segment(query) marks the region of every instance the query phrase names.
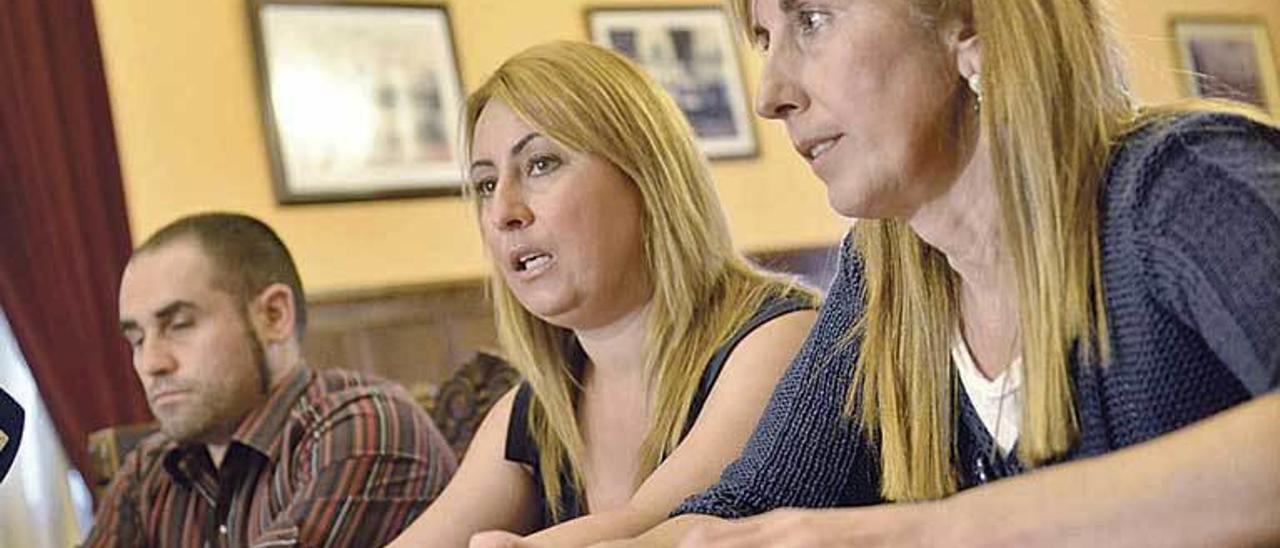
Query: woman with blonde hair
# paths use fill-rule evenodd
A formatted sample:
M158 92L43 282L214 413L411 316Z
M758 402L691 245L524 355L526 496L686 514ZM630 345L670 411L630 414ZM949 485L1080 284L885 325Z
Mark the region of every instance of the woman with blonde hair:
M492 282L500 344L526 381L504 397L486 417L450 486L400 540L437 546L500 544L551 525L527 544L569 546L634 535L660 522L682 499L710 485L744 444L774 385L813 323L815 297L807 290L755 270L734 249L704 161L695 148L690 129L671 99L635 65L609 50L583 43L551 42L510 57L466 102L465 123L470 180L484 240L498 272Z
M1280 130L1264 116L1234 106L1204 103L1138 109L1126 90L1095 0L734 0L733 7L764 60L757 111L785 123L797 150L826 185L832 209L859 220L844 245L841 267L809 341L784 377L751 440L717 485L682 504L678 517L642 537L646 546L687 536L685 546L1259 545L1280 543Z

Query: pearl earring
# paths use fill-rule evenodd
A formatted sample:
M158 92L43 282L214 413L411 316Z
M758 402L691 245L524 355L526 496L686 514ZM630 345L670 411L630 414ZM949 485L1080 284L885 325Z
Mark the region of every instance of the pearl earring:
M976 97L978 102L980 103L982 99L981 80L980 74L975 72L966 79L969 87Z

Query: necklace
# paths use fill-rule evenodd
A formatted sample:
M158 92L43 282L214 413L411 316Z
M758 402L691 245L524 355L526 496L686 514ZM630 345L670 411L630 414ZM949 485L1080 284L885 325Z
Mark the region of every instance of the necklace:
M999 448L1000 444L1000 432L1002 424L1003 411L1005 399L1009 392L1008 387L1011 378L1014 374L1013 370L1018 364L1016 359L1006 370L1002 380L997 402L997 412L993 436L993 440L989 452L989 457L993 459L996 457L996 452Z
M1003 420L1003 411L1005 403L1005 398L1010 394L1009 385L1010 381L1021 365L1021 357L1014 358L1003 373L1004 377L1001 381L996 404L997 409L995 425L992 430L990 446L985 455L978 456L975 463L977 479L979 483L985 483L1003 476L1003 471L993 479L992 475L997 463L1003 463L1003 458L998 458L997 453L1000 446L1000 433ZM1016 335L1011 345L1016 348L1017 340ZM1006 468L1001 464L1000 470Z

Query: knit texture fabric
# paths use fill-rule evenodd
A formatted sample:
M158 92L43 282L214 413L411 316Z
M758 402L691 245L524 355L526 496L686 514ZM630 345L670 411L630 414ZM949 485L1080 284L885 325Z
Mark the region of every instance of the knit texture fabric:
M1080 441L1062 461L1096 456L1160 436L1276 388L1280 382L1280 131L1233 115L1197 112L1152 123L1128 135L1112 156L1100 198L1102 273L1110 329L1111 361L1104 367L1072 360L1075 401L1081 429ZM673 514L709 514L728 518L745 517L781 507L827 507L880 504L879 450L842 411L859 342L840 343L862 310L862 263L848 236L841 248L841 266L814 328L776 390L742 456L726 468L719 483L685 501ZM955 465L963 490L980 483L978 467L991 452L991 439L961 389ZM986 465L983 475L996 478L1020 473L1023 469L1014 456Z

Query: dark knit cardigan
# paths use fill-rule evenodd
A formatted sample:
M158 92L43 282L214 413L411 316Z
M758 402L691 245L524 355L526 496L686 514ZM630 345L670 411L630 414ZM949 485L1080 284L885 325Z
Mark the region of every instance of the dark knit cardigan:
M1276 388L1280 371L1280 131L1232 115L1200 113L1180 116L1148 125L1125 138L1113 155L1100 196L1102 272L1110 332L1111 362L1104 367L1072 361L1075 403L1080 423L1080 440L1063 461L1095 456L1155 438ZM780 507L831 507L881 503L878 450L842 412L859 343L838 344L861 310L862 264L849 238L843 242L839 272L811 334L777 388L743 454L725 470L719 483L685 501L675 512L741 517ZM959 415L954 458L962 489L1023 470L1015 458L988 460L992 441L963 392L958 389Z

